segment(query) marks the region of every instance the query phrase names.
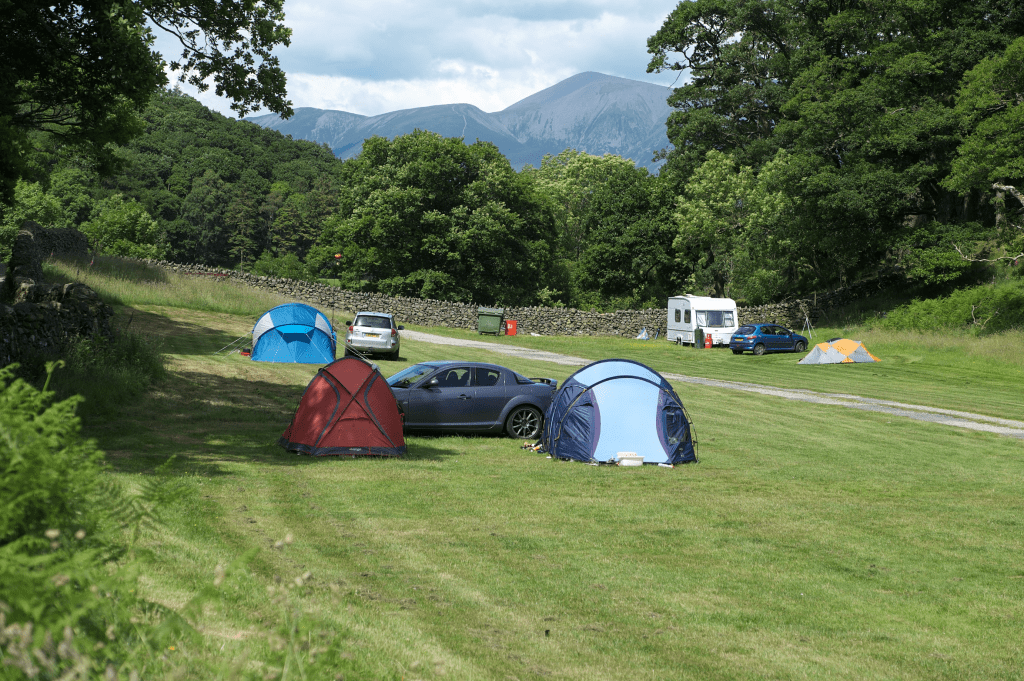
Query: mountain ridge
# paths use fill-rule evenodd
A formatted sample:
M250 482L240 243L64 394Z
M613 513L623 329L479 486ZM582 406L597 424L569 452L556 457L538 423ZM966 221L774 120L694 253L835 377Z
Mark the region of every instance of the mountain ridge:
M365 138L375 135L391 138L418 129L428 130L446 136L493 142L518 171L527 164L539 166L544 154L557 154L568 147L596 155L608 153L630 158L638 165L656 171L664 161L653 161L653 153L670 145L665 130L665 121L672 110L665 101L669 93L668 87L592 72L583 72L526 97L500 111L488 113L471 104L459 103L410 108L369 116L342 111L299 107L291 119L283 120L275 114L246 117L247 121L302 139L327 144L337 157L344 159L358 155Z

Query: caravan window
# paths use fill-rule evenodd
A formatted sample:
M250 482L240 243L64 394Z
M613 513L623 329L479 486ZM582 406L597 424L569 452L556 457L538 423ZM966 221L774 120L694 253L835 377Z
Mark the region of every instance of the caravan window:
M697 311L697 322L700 327L713 328L729 327L734 326L734 315L733 311L709 310L711 311Z
M691 323L691 311L692 310L688 309L684 311L684 323L689 324ZM677 314L678 316L678 312L677 310ZM677 315L677 319L678 321L678 317Z
M674 318L675 316L675 321L676 323L680 322L681 314L680 308L676 308Z

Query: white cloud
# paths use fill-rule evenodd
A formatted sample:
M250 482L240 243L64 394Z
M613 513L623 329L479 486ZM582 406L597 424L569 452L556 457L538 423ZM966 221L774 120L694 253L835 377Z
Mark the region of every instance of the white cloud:
M470 103L488 112L498 111L536 92L577 73L567 68L552 72L523 71L518 73L495 71L486 67L448 61L438 71L438 76L430 79L401 79L374 81L344 77L300 73L289 75L289 94L296 106L341 110L366 115L375 115L403 109L441 104Z
M521 0L517 3L497 0L438 0L428 3L405 0L349 0L343 2L288 0L285 23L293 29L291 48L276 50L288 77L288 92L294 106L336 109L369 115L413 107L466 102L488 111L498 110L576 73L590 71L670 85L676 74L646 74L646 43L679 0ZM195 96L206 105L229 115L228 103L210 93ZM183 86L183 90L194 95L194 89Z

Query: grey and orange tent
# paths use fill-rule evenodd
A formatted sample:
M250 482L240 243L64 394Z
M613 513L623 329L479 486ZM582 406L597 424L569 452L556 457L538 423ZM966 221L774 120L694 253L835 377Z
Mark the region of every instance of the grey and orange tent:
M288 451L315 456L347 455L398 456L406 453L402 420L396 400L390 387L375 366L357 357L346 357L335 361L320 369L305 389L291 423L279 440L279 444Z
M868 351L860 341L840 338L817 344L798 364L833 364L871 362L879 362L880 360Z

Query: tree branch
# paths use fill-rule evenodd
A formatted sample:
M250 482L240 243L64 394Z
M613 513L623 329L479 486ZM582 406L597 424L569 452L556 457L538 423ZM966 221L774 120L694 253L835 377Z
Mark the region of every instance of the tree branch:
M1014 187L1010 185L1005 185L998 183L993 183L992 188L998 191L1002 191L1010 193L1013 196L1024 206L1024 196Z
M963 260L970 262L988 262L1011 261L1015 261L1024 258L1024 251L1016 255L1003 256L991 259L978 258L964 254L960 247L958 245L954 245L955 250L959 253Z

